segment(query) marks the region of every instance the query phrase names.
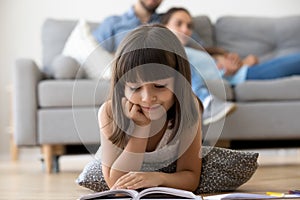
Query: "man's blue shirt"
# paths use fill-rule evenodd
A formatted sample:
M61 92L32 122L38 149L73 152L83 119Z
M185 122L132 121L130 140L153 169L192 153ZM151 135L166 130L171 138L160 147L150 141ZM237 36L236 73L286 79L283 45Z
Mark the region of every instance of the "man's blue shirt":
M100 25L93 33L94 36L104 49L105 49L110 52L115 52L121 41L125 36L128 32L138 27L142 24L138 17L136 15L132 6L131 9L122 15L118 16L111 16L105 19ZM153 13L150 18L149 22L147 23L159 23L160 19L160 15L156 13Z

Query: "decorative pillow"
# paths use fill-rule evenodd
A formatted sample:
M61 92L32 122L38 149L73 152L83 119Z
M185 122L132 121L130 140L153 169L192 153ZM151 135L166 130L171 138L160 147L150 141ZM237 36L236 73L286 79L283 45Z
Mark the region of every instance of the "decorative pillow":
M226 191L230 191L234 190L249 180L257 169L258 165L257 161L259 154L255 152L251 152L214 147L204 146L202 149L202 155L204 156L202 160L202 169L199 187L197 189L195 192L196 194L205 193L212 193Z
M195 192L196 194L221 192L226 191L230 191L234 190L244 183L250 179L256 170L258 166L257 159L259 153L234 150L222 148L205 146L202 149L202 153L204 156L202 160L202 168L199 186ZM95 159L86 165L84 169L77 179L76 181L79 185L90 189L97 192L107 190L109 189L103 177L101 166L101 162ZM169 166L165 168L157 171L161 171L170 173L175 172L176 168L176 163L174 163Z
M72 57L60 55L56 57L55 57L52 63L52 65L53 75L55 79L69 79L82 78L83 76L83 72L84 71L80 70L80 66L78 62L74 59Z
M91 32L90 26L87 24L85 20L81 19L77 24L67 40L62 53L65 56L69 56L75 59L84 69L88 78L93 78L97 79L102 78L109 79L111 76L110 65L113 60L113 55L108 52L101 47L98 43L94 37Z

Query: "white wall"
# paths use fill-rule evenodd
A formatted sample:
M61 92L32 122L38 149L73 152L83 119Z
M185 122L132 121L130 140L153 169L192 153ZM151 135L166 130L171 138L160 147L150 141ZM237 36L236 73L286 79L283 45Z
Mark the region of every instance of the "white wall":
M0 0L0 22L1 26L0 31L0 121L0 155L9 153L9 135L7 129L9 125L10 107L11 102L6 87L12 83L12 69L15 59L20 57L33 58L39 65L41 62L41 56L40 29L44 20L49 17L61 19L73 19L84 18L91 21L100 21L105 17L112 14L120 14L127 10L135 0L112 0L108 1L100 0ZM172 6L183 6L189 9L193 15L206 14L214 21L220 16L227 15L240 15L263 16L274 17L292 15L300 15L300 0L205 0L165 0L158 11L162 12Z

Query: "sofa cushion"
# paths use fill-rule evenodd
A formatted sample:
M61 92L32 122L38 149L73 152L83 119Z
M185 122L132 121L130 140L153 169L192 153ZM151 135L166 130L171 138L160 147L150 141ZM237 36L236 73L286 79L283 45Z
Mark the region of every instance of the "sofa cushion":
M52 67L51 67L53 71L53 77L56 79L69 79L82 78L84 75L83 70L80 70L80 66L78 62L71 57L67 56L60 55L56 57L55 57L52 63Z
M38 118L37 125L38 129L37 136L37 140L39 144L79 144L83 145L92 144L96 144L100 145L100 138L97 113L98 113L99 107L77 107L75 108L63 108L65 109L57 108L41 109L37 111ZM89 147L85 146L87 148Z
M92 78L97 79L104 78L111 79L110 68L110 64L113 60L114 56L102 48L98 43L92 34L90 26L85 20L82 19L78 21L76 26L67 40L64 47L62 54L66 56L69 56L75 59L86 73L87 78ZM108 68L108 70L105 69Z
M243 57L249 54L253 54L258 55L261 61L263 61L268 59L285 55L290 53L299 52L300 50L300 16L295 16L275 18L259 17L238 17L226 16L218 19L215 25L216 45L233 52L238 52Z
M225 80L206 80L206 84L208 89L210 93L214 95L220 99L231 101L234 100L234 91L231 86L230 83Z
M49 80L41 81L38 86L38 101L40 107L65 107L88 106L98 106L102 104L107 98L107 94L109 93L110 83L108 80L93 81L91 80L85 80Z
M51 75L51 64L54 58L62 53L62 51L67 40L75 26L76 26L77 22L76 20L60 20L52 19L48 18L43 24L42 29L42 56L43 62L42 60L43 69L46 74ZM90 24L92 30L96 28L99 24L97 23L89 23L89 26Z
M76 23L76 21L66 21L50 19L47 19L44 23L42 27L42 55L44 71L48 74L52 75L51 72L51 66L53 59L61 53L66 41L74 27Z
M210 20L208 16L197 16L193 18L194 26L194 31L200 36L201 40L203 40L205 46L213 46L214 44L213 26L212 25Z
M236 86L234 90L235 94L236 101L242 102L249 101L277 101L298 100L299 102L300 96L299 90L300 86L300 76L292 76L290 77L270 80L254 81L247 81L243 83Z

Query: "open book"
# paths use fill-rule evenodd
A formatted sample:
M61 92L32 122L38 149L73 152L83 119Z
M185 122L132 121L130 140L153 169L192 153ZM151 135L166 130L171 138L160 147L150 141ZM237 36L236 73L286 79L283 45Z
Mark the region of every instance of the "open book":
M171 188L165 187L151 187L153 188L148 188L143 190L139 192L135 190L123 189L117 189L100 192L89 194L82 196L79 200L111 199L117 198L120 199L130 199L134 200L143 199L150 199L148 198L155 199L202 199L201 196L197 196L191 192L189 191Z

